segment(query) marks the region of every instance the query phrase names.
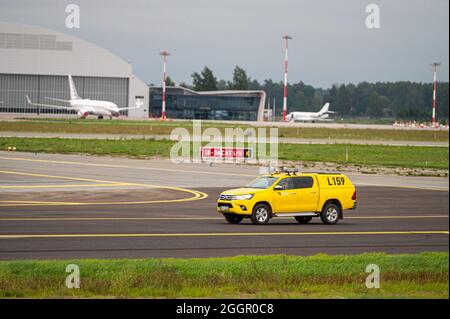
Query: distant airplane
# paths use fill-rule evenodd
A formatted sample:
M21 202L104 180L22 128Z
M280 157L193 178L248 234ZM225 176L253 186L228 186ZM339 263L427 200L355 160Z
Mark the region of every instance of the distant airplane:
M287 120L291 122L299 121L308 122L314 122L318 121L325 122L329 122L333 120L329 118L329 114L333 114L337 112L329 111L329 109L330 103L326 103L319 112L292 112L287 115Z
M108 101L97 100L83 99L78 96L73 80L71 75L68 75L69 86L70 90L70 100L66 100L54 98L48 98L46 99L62 102L68 102L71 106L60 106L44 104L32 103L28 95L26 95L27 100L30 105L37 106L56 108L61 109L76 110L78 115L82 118L86 118L90 115L96 115L100 120L104 116L108 116L111 120L113 116L118 117L121 111L139 108L140 106L125 108L119 108L115 103Z

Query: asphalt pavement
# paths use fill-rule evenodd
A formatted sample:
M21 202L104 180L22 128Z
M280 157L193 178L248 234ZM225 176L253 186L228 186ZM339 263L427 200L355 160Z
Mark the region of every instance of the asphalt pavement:
M174 164L167 160L139 160L103 157L0 152L0 259L91 258L199 257L272 254L310 255L319 253L340 254L352 254L366 252L413 253L427 251L448 251L449 237L449 217L448 178L350 175L358 190L358 209L345 212L345 218L336 225L323 225L318 218L305 225L298 224L293 218L275 218L268 225L256 226L245 220L239 225L228 224L216 211L216 201L219 193L228 188L240 186L258 174L258 167L243 165Z

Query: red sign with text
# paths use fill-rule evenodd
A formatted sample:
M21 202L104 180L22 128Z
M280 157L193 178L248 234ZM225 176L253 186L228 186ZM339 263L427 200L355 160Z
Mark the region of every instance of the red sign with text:
M224 147L202 147L200 150L201 158L206 159L246 159L252 157L252 148L246 148Z

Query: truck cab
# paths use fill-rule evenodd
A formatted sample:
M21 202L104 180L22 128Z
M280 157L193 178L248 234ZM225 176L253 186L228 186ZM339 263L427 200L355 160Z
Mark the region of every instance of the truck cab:
M222 214L229 223L239 223L245 218L250 218L254 224L267 224L272 217L293 217L300 223L307 223L315 217L319 217L324 224L335 224L344 217L344 210L356 208L356 189L348 177L343 174L315 173L299 173L295 171L283 171L261 176L252 181L242 188L234 189L223 192L220 196L217 205L218 212Z

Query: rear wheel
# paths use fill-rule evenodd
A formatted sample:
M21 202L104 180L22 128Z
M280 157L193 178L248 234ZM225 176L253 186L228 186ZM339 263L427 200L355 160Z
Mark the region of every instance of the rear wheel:
M266 224L269 222L270 216L270 209L267 205L263 204L259 204L254 207L253 212L250 218L251 218L252 223L256 225L261 225Z
M312 219L314 217L310 216L296 216L295 218L298 223L303 224L309 223Z
M320 217L321 217L322 222L325 224L336 224L338 221L341 214L341 210L340 210L339 206L333 203L329 203L324 206L324 207Z
M243 219L243 217L235 214L224 214L224 216L227 222L231 224L239 224Z

